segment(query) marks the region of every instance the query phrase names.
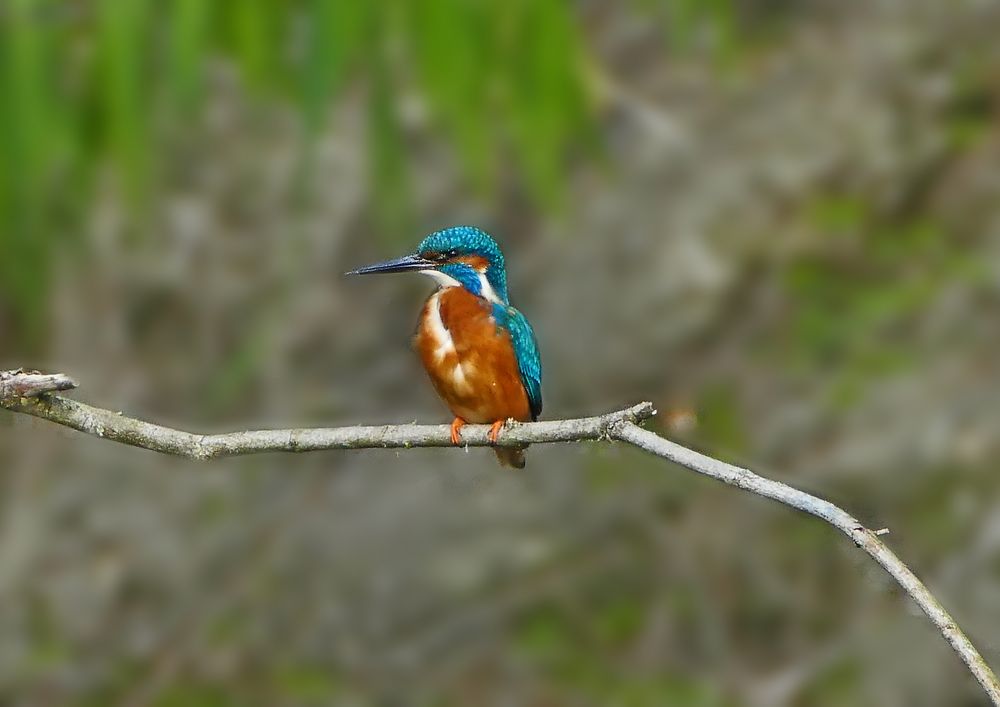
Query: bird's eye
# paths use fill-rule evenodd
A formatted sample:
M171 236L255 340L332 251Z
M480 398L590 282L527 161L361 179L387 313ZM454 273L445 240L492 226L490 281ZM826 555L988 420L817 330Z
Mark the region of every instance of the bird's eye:
M457 249L451 249L447 251L427 252L421 254L425 259L440 263L445 262L455 257L459 254Z

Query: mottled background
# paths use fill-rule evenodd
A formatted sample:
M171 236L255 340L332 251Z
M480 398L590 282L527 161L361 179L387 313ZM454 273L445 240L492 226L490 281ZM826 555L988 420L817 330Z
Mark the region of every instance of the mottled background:
M80 379L79 400L194 429L448 420L407 345L427 283L417 278L343 279L345 269L408 251L428 230L474 222L496 233L508 254L512 299L535 323L545 364L545 417L577 416L653 399L660 433L835 500L876 528L929 584L995 666L1000 666L1000 121L1000 3L987 0L477 1L0 0L0 365L61 370ZM501 470L486 450L272 455L199 464L102 442L23 417L0 413L0 701L6 705L385 705L777 707L983 705L980 691L937 633L870 561L824 524L618 446L535 446L523 474Z

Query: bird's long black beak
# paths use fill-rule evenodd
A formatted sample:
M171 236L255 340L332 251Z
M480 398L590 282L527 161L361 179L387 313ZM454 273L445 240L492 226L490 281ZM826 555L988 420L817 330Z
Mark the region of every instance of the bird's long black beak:
M398 258L358 268L348 272L344 275L357 275L406 272L426 270L432 268L435 264L434 262L423 258L416 254L412 254Z

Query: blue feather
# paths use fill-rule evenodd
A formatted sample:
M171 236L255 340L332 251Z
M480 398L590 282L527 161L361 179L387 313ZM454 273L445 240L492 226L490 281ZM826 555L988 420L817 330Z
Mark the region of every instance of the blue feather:
M465 289L478 296L482 296L482 285L478 273L471 267L465 264L459 263L449 263L436 268L441 272L453 278Z
M504 257L498 245L490 235L481 229L470 226L456 226L437 231L426 237L417 247L418 253L455 251L459 254L475 254L486 258L489 263L486 273L487 278L497 295L504 303L508 303L508 296ZM479 286L477 282L474 290L464 283L471 291L478 294Z
M538 418L542 410L542 399L541 388L542 368L536 339L532 328L526 317L511 305L493 304L493 314L497 325L507 330L510 334L516 357L522 383L528 396L533 420Z

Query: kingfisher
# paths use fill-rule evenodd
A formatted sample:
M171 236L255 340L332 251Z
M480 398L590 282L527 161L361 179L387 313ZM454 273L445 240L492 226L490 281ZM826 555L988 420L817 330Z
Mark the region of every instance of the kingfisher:
M509 303L504 255L494 239L484 230L470 226L456 226L430 233L412 254L352 270L346 275L415 272L430 276L438 286L421 309L413 343L434 388L453 413L451 443L461 445L461 427L467 423L492 424L488 436L495 445L506 421L535 421L542 411L541 382L542 370L535 333L525 316ZM524 447L493 447L501 466L524 468Z

